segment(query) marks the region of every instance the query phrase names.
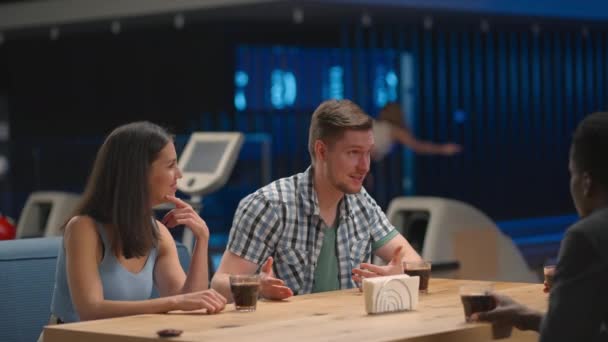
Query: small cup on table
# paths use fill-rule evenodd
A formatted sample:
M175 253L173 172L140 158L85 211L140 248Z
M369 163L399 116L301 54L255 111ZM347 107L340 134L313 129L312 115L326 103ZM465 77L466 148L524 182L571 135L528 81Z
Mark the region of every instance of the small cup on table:
M417 262L404 262L403 265L404 269L404 273L410 276L420 276L419 288L419 292L424 294L428 293L428 286L431 273L431 262L425 261L421 261Z
M489 283L475 283L471 284L460 285L459 291L464 310L466 323L471 322L471 315L478 312L484 312L493 310L497 305L493 296L492 297L493 288L493 284Z
M459 291L464 310L465 320L468 323L472 322L471 319L471 314L490 311L496 308L497 304L495 299L492 293L494 290L493 284L489 283L473 283L460 286ZM499 323L492 323L492 333L494 339L510 338L512 331L512 326Z
M230 287L236 310L240 312L252 312L256 311L258 294L259 294L260 283L260 279L259 275L230 275Z
M553 281L555 273L556 265L552 264L548 265L545 265L543 269L544 278L544 282L546 287L546 291L549 292L553 284Z

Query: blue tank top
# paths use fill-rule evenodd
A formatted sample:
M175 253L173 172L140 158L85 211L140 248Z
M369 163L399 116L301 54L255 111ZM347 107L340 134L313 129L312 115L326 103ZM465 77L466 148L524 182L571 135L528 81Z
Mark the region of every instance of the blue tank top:
M103 288L104 300L113 300L132 301L149 299L151 295L153 287L153 272L157 255L157 251L154 247L150 252L143 269L137 273L132 273L123 267L112 252L106 232L101 223L95 222L98 233L102 240L104 253L102 260L98 268ZM80 321L79 315L75 310L72 302L67 280L65 253L64 244L62 240L57 260L55 283L51 306L51 312L65 323L76 322Z

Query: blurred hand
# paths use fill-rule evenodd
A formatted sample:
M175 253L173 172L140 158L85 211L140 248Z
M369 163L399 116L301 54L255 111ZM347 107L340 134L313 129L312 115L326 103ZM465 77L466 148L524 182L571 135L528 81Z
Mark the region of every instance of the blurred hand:
M451 143L446 144L442 145L441 149L441 153L445 155L453 155L461 152L462 148L460 145Z
M273 262L273 258L270 256L261 268L260 273L260 292L263 297L267 299L277 300L281 300L293 296L293 291L289 287L285 286L284 281L274 277L272 269Z
M485 312L474 313L471 317L471 321L482 321L494 323L503 326L513 326L521 330L539 330L542 314L516 302L508 296L492 293L493 296L497 304L496 308L493 310Z
M544 286L543 291L544 293L548 293L550 292L550 288L549 284L545 281L543 283Z
M227 302L227 299L213 289L208 290L195 292L175 296L177 300L176 309L180 310L189 311L202 309L206 309L208 314L212 314L217 313L223 310Z
M402 258L403 258L402 253L403 246L398 246L395 250L392 258L388 264L384 266L380 266L368 263L361 263L359 267L352 270L353 273L352 278L354 282L358 284L362 282L363 278L367 278L391 275L396 275L404 273Z
M190 229L198 240L208 241L210 235L209 230L205 222L191 206L178 198L170 195L166 195L165 198L176 205L176 208L168 212L163 218L161 222L169 228L173 228L180 225L184 225Z

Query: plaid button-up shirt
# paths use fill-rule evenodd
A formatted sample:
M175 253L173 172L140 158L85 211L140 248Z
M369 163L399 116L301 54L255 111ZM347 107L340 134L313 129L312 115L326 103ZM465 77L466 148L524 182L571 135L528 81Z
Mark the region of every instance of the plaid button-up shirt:
M313 170L310 166L305 172L289 177L277 180L249 195L241 201L235 214L227 248L231 252L261 266L270 255L274 257L273 269L276 277L283 280L296 294L306 294L312 291L316 264L322 247L325 226L320 216L317 196L313 186ZM336 251L339 267L339 277L340 289L355 287L351 277L352 268L358 267L360 263L369 261L373 245L395 230L379 207L363 188L358 194L346 194L338 207L339 224L337 228Z

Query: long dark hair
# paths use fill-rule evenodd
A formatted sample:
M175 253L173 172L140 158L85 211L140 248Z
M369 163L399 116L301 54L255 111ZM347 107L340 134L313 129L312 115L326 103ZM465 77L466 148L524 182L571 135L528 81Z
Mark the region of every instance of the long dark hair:
M98 221L105 224L111 244L110 248L117 257L121 251L125 258L146 256L150 249L157 245L159 234L152 218L152 210L149 195L148 182L151 164L157 158L159 153L173 138L165 129L149 122L135 122L118 127L111 132L97 153L92 172L88 180L83 197L75 215L87 215Z

